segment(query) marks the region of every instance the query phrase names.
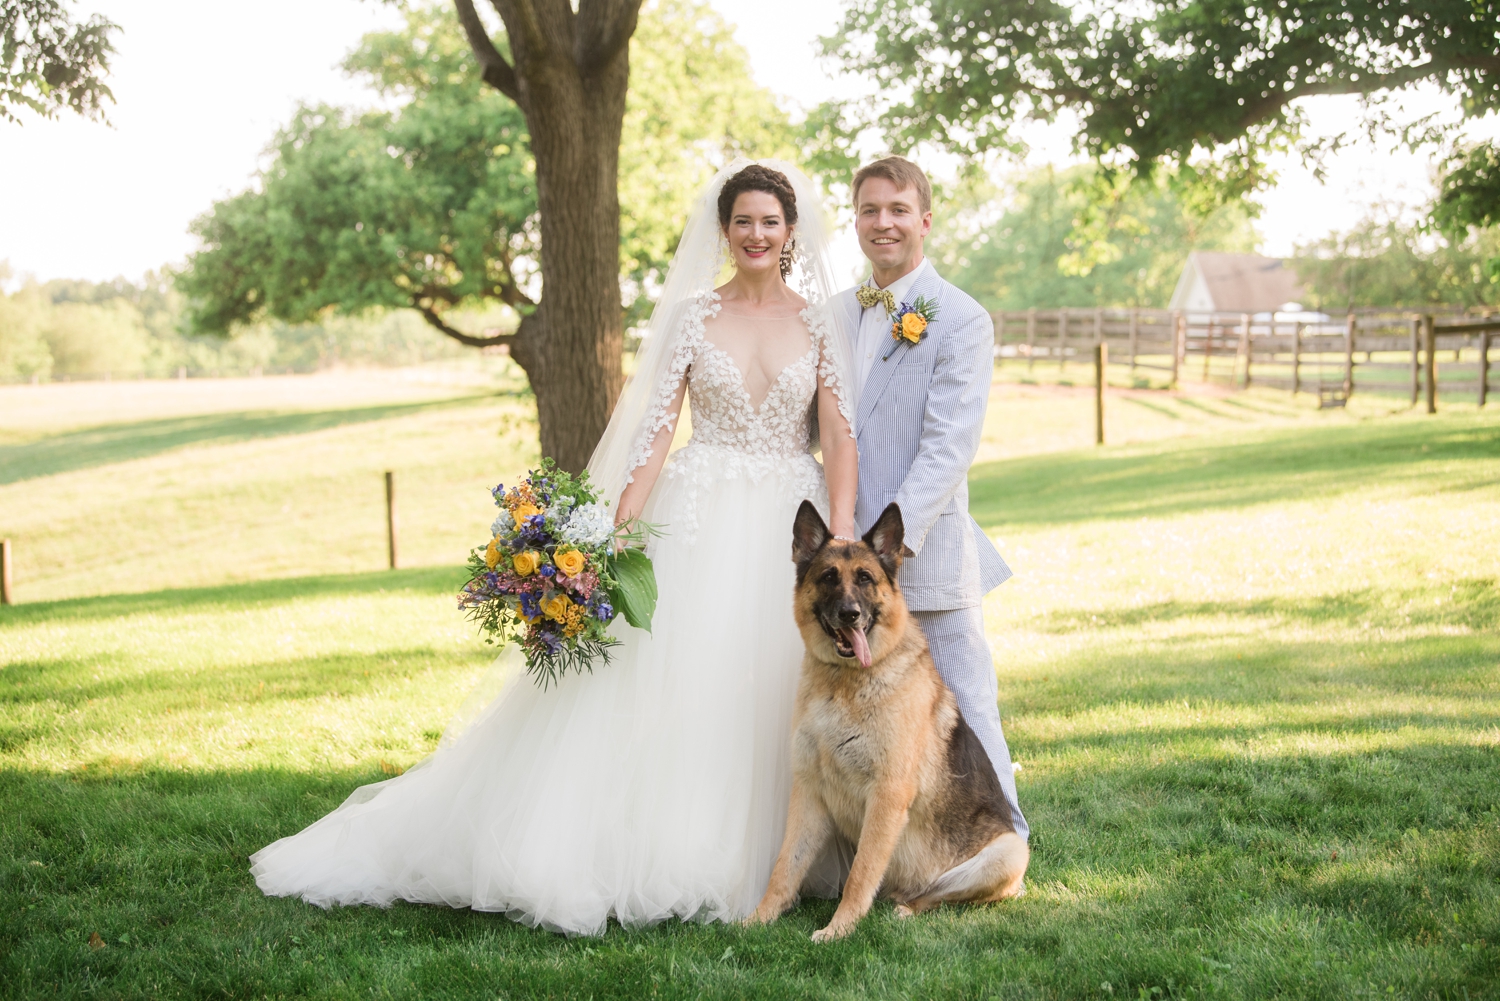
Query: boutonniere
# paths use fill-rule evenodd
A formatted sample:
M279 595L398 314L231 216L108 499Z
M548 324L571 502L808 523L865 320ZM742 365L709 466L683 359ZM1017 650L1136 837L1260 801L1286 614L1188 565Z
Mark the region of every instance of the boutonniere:
M928 325L937 317L938 311L937 303L925 297L918 297L913 303L902 303L892 316L892 333L893 343L881 360L888 360L898 347L903 344L916 345L925 337Z

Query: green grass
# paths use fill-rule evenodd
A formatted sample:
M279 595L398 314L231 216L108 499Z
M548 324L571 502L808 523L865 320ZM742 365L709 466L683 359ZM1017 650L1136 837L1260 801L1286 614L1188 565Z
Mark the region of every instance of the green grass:
M488 915L423 906L325 911L259 895L245 856L323 815L352 790L422 759L488 658L453 604L457 556L485 525L483 487L526 466L535 432L522 399L349 395L311 407L257 406L252 394L211 410L233 433L125 450L105 464L67 466L81 428L4 427L33 471L0 487L0 531L18 539L20 605L0 610L0 997L803 998L1500 997L1500 416L1455 406L1430 419L1357 399L1350 413L1319 413L1281 393L1120 394L1111 407L1112 447L1091 449L1088 389L998 385L973 487L974 509L1018 573L985 604L1022 801L1034 829L1029 895L1007 905L942 911L900 923L882 903L849 941L815 948L806 937L830 916L832 903L811 901L768 930L675 924L572 941ZM412 569L383 572L378 475L396 467ZM107 437L134 423L195 418L157 399L81 425ZM241 434L239 415L289 413L275 435Z

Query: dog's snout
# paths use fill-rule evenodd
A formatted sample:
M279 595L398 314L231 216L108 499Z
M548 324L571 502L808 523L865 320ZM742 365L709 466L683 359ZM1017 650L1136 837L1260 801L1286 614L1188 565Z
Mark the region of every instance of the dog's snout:
M854 626L860 619L863 612L860 606L856 601L846 600L840 604L837 613L840 623L845 626Z

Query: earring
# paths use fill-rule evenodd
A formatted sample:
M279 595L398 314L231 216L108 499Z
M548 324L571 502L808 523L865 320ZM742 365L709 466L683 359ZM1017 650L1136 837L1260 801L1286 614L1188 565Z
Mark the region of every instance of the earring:
M793 252L795 248L795 238L789 238L783 246L780 256L780 268L781 276L785 279L790 275L793 264Z

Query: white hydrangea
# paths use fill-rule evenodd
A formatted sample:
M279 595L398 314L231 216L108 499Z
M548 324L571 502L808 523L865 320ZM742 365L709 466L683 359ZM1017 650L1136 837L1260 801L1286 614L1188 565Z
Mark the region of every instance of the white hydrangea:
M492 536L498 536L510 530L514 523L513 516L507 511L503 511L495 520L490 527Z
M596 547L605 544L614 534L613 520L606 505L598 502L578 506L572 513L562 531L562 539L582 547Z

